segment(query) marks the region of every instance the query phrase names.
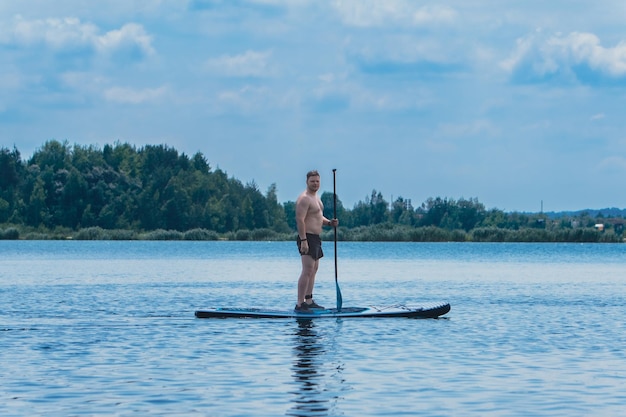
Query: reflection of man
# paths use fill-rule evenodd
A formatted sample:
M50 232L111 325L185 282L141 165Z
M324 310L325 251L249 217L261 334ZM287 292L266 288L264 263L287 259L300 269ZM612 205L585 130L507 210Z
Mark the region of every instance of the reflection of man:
M295 334L295 344L294 348L295 358L292 368L297 390L291 391L297 396L291 400L294 404L291 410L287 415L301 416L328 415L329 407L329 400L336 397L329 395L328 378L325 376L333 374L324 372L325 362L325 355L324 338L320 338L314 326L314 320L298 320L298 328Z
M301 255L302 271L298 281L298 296L295 310L299 312L307 312L313 309L324 309L313 300L313 290L320 259L323 255L322 246L320 235L324 225L337 227L338 223L337 219L329 220L323 216L323 205L317 193L320 187L320 174L314 170L307 172L306 189L298 198L296 202L296 221L298 234L297 241L298 248Z

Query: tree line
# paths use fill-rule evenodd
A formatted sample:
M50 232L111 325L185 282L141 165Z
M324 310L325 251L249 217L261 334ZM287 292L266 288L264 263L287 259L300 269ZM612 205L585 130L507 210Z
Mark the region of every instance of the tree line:
M293 237L295 230L295 202L278 203L275 183L263 193L253 181L245 184L222 171L211 167L201 152L189 156L165 145L149 145L138 148L127 143L116 143L102 147L73 145L55 140L49 140L29 158L24 161L17 147L0 149L0 226L0 238L16 238L25 230L31 230L31 236L42 236L54 230L80 238L107 238L114 231L119 238L216 239L284 239ZM622 229L610 223L601 232L595 228L598 220L584 213L553 220L542 214L507 213L497 209L487 209L476 199L429 198L418 207L413 207L410 200L399 197L389 204L380 191L374 191L350 210L337 199L337 216L341 219L340 238L345 240L486 241L621 241ZM332 217L333 193L325 192L320 196L324 204L326 217Z

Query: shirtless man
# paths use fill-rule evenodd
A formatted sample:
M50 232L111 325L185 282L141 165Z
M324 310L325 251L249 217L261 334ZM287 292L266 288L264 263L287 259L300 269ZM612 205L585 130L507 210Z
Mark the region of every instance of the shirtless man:
M306 312L312 309L324 309L313 300L313 289L320 259L323 255L320 234L324 225L338 227L338 219L328 219L323 216L323 205L317 193L320 187L320 174L315 170L307 173L307 188L298 198L296 202L296 221L298 234L297 241L298 248L301 255L302 271L298 281L298 297L295 310L301 312Z

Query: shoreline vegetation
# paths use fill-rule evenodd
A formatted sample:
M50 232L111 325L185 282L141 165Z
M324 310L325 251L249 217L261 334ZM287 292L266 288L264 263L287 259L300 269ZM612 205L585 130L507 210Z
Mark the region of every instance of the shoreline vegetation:
M510 230L491 227L479 228L466 232L462 230L447 230L433 226L415 227L387 224L376 225L351 229L338 227L338 241L370 242L464 242L573 243L622 243L626 240L614 233L602 232L592 228L585 228L550 231L542 229L530 229ZM97 226L78 230L71 230L64 228L57 228L53 230L22 228L18 226L9 226L4 228L0 226L0 240L82 240L127 241L136 240L161 241L295 241L296 232L280 233L270 229L240 230L234 232L222 233L204 229L194 229L183 232L174 230L137 231L121 229L107 230ZM335 234L331 231L325 230L322 234L323 241L332 241Z
M166 145L149 145L139 148L127 143L117 143L100 148L50 140L25 161L17 149L0 148L0 240L177 240L284 241L296 239L295 201L277 202L277 184L272 184L264 194L253 181L245 184L218 168L214 170L200 152L190 157ZM613 208L554 213L519 213L487 208L475 198L429 198L415 208L410 199L399 197L388 203L380 191L373 192L351 208L345 208L337 194L338 240L345 241L453 242L548 242L623 243L626 209ZM332 218L334 195L324 191L320 196L325 208L325 217ZM334 232L328 229L322 235L323 240L333 240Z

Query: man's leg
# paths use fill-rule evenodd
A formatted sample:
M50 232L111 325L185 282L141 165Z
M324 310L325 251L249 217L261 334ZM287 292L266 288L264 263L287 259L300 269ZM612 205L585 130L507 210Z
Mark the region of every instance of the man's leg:
M306 294L311 294L315 279L315 276L319 262L308 255L301 255L302 271L298 281L298 298L297 305L300 305L304 300Z
M305 291L304 296L305 300L307 295L312 295L315 283L316 275L319 265L319 259L314 261L314 265L313 272L311 277L308 281L308 284Z

